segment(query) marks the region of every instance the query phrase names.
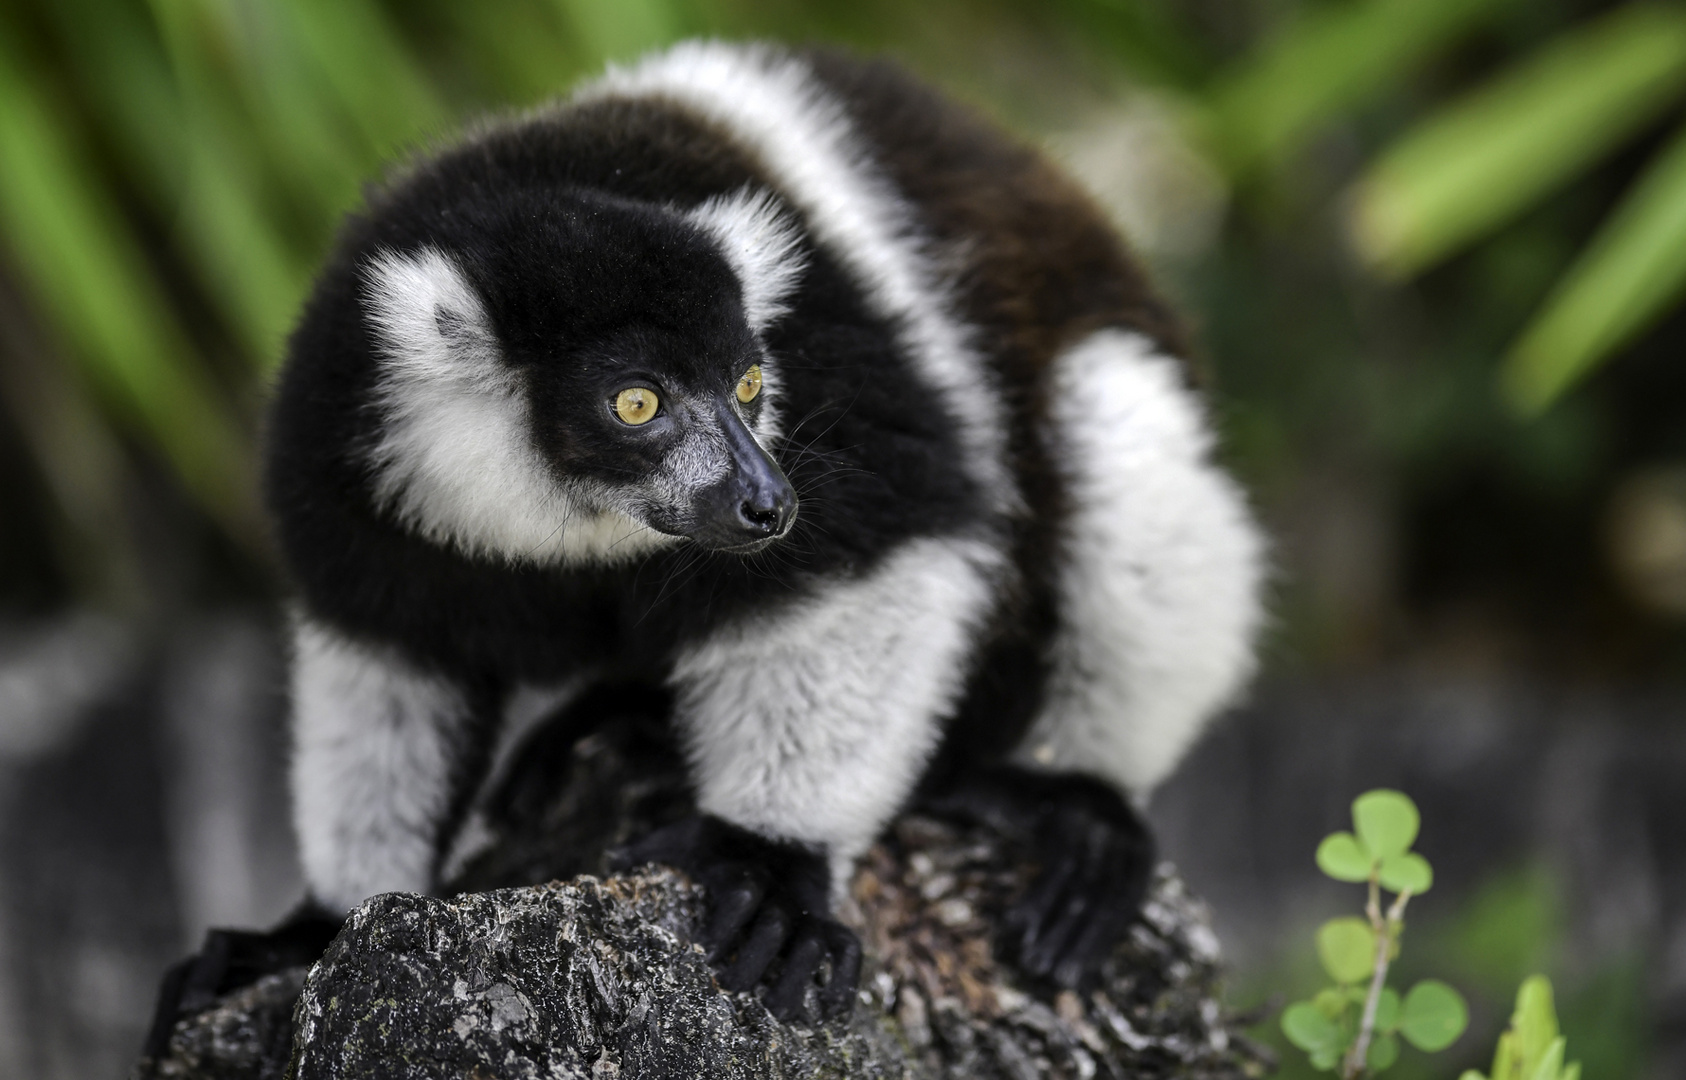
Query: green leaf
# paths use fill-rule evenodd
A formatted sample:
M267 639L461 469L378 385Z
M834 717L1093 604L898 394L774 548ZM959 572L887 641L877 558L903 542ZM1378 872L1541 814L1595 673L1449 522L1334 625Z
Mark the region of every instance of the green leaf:
M1348 832L1338 832L1325 837L1316 850L1317 865L1327 875L1339 881L1360 882L1368 880L1373 864L1373 858L1356 836Z
M1439 261L1526 209L1663 113L1686 86L1686 10L1673 5L1630 3L1592 23L1576 27L1480 89L1429 118L1388 149L1355 188L1353 239L1365 259L1386 274L1405 277Z
M1339 988L1326 988L1318 993L1312 1000L1312 1004L1321 1012L1332 1021L1337 1021L1346 1010L1350 1002L1350 995Z
M1518 1068L1517 1045L1514 1031L1510 1030L1501 1034L1497 1044L1491 1074L1494 1080L1512 1080Z
M1467 1007L1462 997L1455 989L1441 981L1430 979L1417 983L1405 997L1400 1018L1400 1032L1413 1046L1426 1051L1438 1051L1448 1046L1462 1034L1468 1022Z
M1567 1064L1563 1069L1560 1075L1560 1080L1580 1080L1581 1067L1579 1061Z
M1501 389L1507 401L1522 415L1535 415L1675 305L1686 291L1686 131L1682 131L1654 160L1564 276L1510 352L1501 375Z
M1329 920L1318 930L1316 939L1319 957L1327 973L1339 983L1354 983L1368 978L1373 970L1376 950L1376 939L1371 927L1364 919L1349 916Z
M1514 1052L1524 1076L1528 1076L1549 1046L1560 1034L1554 1006L1552 984L1543 974L1526 978L1519 989L1516 1006L1511 1019L1511 1027L1515 1039Z
M1366 0L1362 2L1320 6L1287 27L1225 79L1212 97L1222 153L1238 169L1282 159L1316 125L1372 99L1440 48L1452 42L1510 4L1513 0Z
M1366 1063L1371 1073L1382 1071L1389 1067L1397 1060L1399 1053L1399 1042L1393 1035L1383 1034L1373 1038L1366 1055Z
M1427 860L1415 852L1385 857L1382 861L1378 877L1383 886L1395 892L1402 892L1409 889L1413 895L1419 895L1429 890L1433 880L1432 870Z
M1384 988L1378 998L1377 1009L1374 1020L1375 1030L1386 1033L1394 1031L1399 1024L1402 1005L1400 995L1393 988Z
M1364 793L1354 801L1352 811L1358 837L1366 850L1381 860L1408 851L1418 832L1420 818L1415 804L1401 792L1379 789Z
M1282 1015L1281 1026L1284 1035L1296 1046L1303 1050L1314 1052L1332 1046L1339 1050L1340 1031L1338 1025L1312 1002L1299 1002L1288 1007Z
M1331 1071L1339 1062L1342 1055L1342 1048L1336 1047L1323 1047L1310 1053L1310 1063L1317 1069L1323 1071Z
M1485 1075L1474 1069L1466 1069L1458 1080L1490 1080Z
M1530 1072L1524 1063L1524 1080L1558 1080L1563 1066L1563 1059L1566 1047L1566 1040L1560 1035L1549 1044Z

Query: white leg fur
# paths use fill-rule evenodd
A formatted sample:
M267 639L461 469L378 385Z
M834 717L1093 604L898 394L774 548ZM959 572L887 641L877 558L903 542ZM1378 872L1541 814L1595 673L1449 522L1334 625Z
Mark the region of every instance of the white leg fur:
M678 712L703 810L770 837L827 845L841 866L868 846L917 782L962 688L978 627L988 612L1002 560L991 548L970 540L928 539L908 543L868 576L834 583L811 599L728 628L680 657L672 677L679 693Z
M344 912L372 894L391 891L426 891L433 883L438 828L449 807L451 770L470 711L462 693L446 679L420 671L391 652L354 642L302 617L295 622L293 678L294 744L292 770L293 809L304 872L314 897L326 906Z
M1252 670L1263 561L1262 542L1236 486L1208 460L1211 438L1198 400L1184 385L1179 365L1139 336L1109 329L1095 334L1056 360L1052 400L1081 404L1056 418L1052 450L1069 478L1072 508L1060 581L1061 624L1048 703L1021 752L1026 764L1102 775L1142 798L1173 769L1209 717L1232 699Z

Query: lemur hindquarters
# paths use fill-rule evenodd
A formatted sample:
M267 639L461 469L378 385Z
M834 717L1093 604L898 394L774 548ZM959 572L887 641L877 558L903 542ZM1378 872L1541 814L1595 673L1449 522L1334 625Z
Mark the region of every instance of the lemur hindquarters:
M1210 437L1170 319L1091 202L1040 157L886 64L755 46L689 43L607 75L559 105L487 127L397 175L349 220L294 333L272 412L267 493L299 595L294 666L295 816L312 893L340 911L379 891L431 889L465 799L482 778L504 703L519 687L638 675L671 686L700 814L657 833L625 855L676 863L710 885L709 943L729 985L748 987L776 972L766 1001L791 1016L829 958L826 1008L849 1001L859 946L828 914L832 884L912 794L1042 836L1044 875L1011 916L1011 943L1026 970L1074 985L1096 967L1140 900L1152 847L1119 791L1147 793L1249 672L1261 547L1237 489L1208 460Z

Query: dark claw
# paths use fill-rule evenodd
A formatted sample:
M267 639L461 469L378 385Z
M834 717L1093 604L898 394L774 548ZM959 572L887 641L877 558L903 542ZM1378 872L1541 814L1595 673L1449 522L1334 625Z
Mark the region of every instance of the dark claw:
M832 958L832 974L820 996L820 1005L823 1017L830 1018L846 1015L852 1006L861 966L862 952L860 941L851 931L836 922L827 927L830 937L829 946Z
M783 911L776 907L767 907L761 914L752 930L736 951L736 956L720 976L721 984L734 992L750 989L757 984L780 952L789 936L789 919Z
M1077 875L1078 867L1075 858L1061 857L1044 866L1023 897L1013 904L1006 914L1006 925L1019 934L1021 950L1031 950L1042 936L1045 927L1054 916L1066 894L1068 883Z
M764 1002L776 1018L789 1021L802 1015L807 994L829 957L832 976L821 990L821 1012L828 1017L840 1014L852 1003L860 968L860 945L853 933L829 916L829 869L825 855L796 845L776 842L705 815L697 815L663 828L614 854L610 865L622 870L655 861L684 870L706 890L705 928L698 936L719 971L719 984L731 991L746 990L766 981L769 971L779 972L764 994Z
M1014 768L1000 768L968 774L940 790L927 793L920 806L931 813L988 826L1031 853L1041 867L1025 891L1007 910L1000 942L1003 953L1029 975L1049 979L1061 987L1079 988L1095 977L1140 910L1155 860L1153 841L1142 822L1117 792L1101 781L1074 775L1050 775Z
M711 890L710 913L707 926L702 935L702 943L709 952L711 961L721 962L730 954L731 946L762 904L765 890L747 871L742 871L740 884Z
M781 1021L796 1019L803 1011L807 988L812 984L827 951L816 932L810 929L793 945L785 959L783 969L776 983L769 988L764 1000L769 1010Z

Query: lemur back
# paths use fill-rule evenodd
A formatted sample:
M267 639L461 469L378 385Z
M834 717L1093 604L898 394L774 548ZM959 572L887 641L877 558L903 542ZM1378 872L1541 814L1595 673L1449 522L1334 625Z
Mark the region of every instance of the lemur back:
M711 888L710 944L731 982L768 981L768 1004L790 1015L822 969L828 1009L847 1002L859 946L828 914L828 891L913 793L950 812L1019 817L1073 861L1013 916L1009 945L1030 972L1076 985L1129 921L1152 851L1122 792L1144 796L1249 672L1260 554L1242 498L1215 466L1177 328L1092 202L1042 158L889 65L760 47L692 43L607 75L564 103L487 126L396 174L346 226L293 337L272 412L267 493L299 595L294 676L296 818L312 892L338 911L379 890L432 888L466 801L481 781L510 695L535 684L576 691L598 679L640 676L674 690L674 725L693 772L699 810L625 854L684 867ZM1073 821L1110 839L1073 848Z

